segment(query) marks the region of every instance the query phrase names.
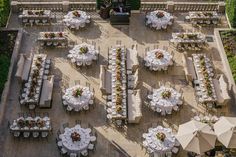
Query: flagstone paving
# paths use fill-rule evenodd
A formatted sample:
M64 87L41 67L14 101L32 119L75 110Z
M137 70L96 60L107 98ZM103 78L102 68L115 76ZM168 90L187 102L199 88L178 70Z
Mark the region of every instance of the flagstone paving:
M200 31L210 36L213 36L213 28L195 29L190 24L183 22L184 13L178 13L174 14L176 20L173 26L166 31L153 31L144 26L144 14L133 14L131 17L131 22L129 26L112 26L106 21L100 19L96 13L91 13L93 21L91 25L85 29L75 33L69 31L60 24L55 24L51 26L29 27L23 27L25 31L21 48L19 53L46 53L53 62L51 74L55 75L55 84L53 92L53 97L52 108L48 109L36 109L36 112L48 112L52 120L53 130L53 134L46 140L24 139L14 139L7 129L7 121L15 119L18 112L28 112L28 109L19 105L18 98L21 85L17 81L13 76L9 99L6 106L4 118L5 124L1 126L0 157L56 157L60 155L55 142L56 132L64 122L69 122L72 127L76 119L80 119L85 127L89 123L97 130L98 135L96 151L90 154L91 157L118 157L119 151L112 146L111 141L115 141L118 145L132 157L149 157L141 146L142 140L142 133L146 132L148 128L154 125L161 125L173 128L175 132L178 125L188 121L198 112L205 112L204 108L197 104L194 95L194 89L186 82L183 69L182 58L183 54L178 52L168 45L169 40L172 32L191 31ZM154 113L143 105L142 110L143 117L140 124L133 125L129 125L123 129L118 129L113 126L106 123L106 113L104 109L105 101L99 90L99 65L106 63L107 59L108 47L114 46L119 39L128 49L133 45L137 45L140 59L140 64L139 87L141 88L142 98L144 100L148 90L157 85L159 81L168 81L174 84L178 88L183 87L185 103L180 111L170 116L163 117ZM100 46L101 54L98 63L94 63L91 67L78 69L73 68L66 57L70 48L60 49L41 49L36 41L39 31L59 31L65 30L69 32L69 37L77 43L81 43L83 38L90 42L95 41L97 46ZM95 90L96 104L95 108L86 113L77 113L67 114L62 106L61 99L61 89L74 85L78 79L84 86L88 81ZM176 65L166 73L154 73L147 70L141 63L146 48L152 49L155 45L161 48L167 48L169 52L173 51ZM218 56L220 56L214 39L208 49L201 51L212 57L215 68L217 73L225 73L222 69L222 62ZM222 109L218 109L215 113L217 115L224 113L227 115L236 115L232 109L234 102L233 99L230 104ZM9 28L22 28L17 18L18 14L12 14L10 21ZM222 27L228 27L224 16L222 17ZM180 157L187 156L183 150L177 155Z

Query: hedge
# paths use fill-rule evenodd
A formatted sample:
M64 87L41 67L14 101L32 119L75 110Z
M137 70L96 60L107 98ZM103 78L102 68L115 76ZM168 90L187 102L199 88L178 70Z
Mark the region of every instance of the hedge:
M10 4L9 0L0 0L0 27L4 27L6 25L8 18L10 10Z
M226 0L227 5L226 3L226 9L228 17L232 27L236 27L236 0Z

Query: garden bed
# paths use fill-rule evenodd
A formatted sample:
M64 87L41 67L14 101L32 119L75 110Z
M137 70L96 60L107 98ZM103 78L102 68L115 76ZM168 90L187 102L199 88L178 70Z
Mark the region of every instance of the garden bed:
M5 27L5 26L7 22L10 10L10 4L9 0L0 0L0 27Z
M15 42L17 35L18 31L0 31L0 65L0 95L2 95L3 89L8 77L8 73L11 61L11 58L15 44Z
M234 30L230 30L226 31L220 31L220 34L226 55L231 69L234 81L235 83L236 81L236 31Z

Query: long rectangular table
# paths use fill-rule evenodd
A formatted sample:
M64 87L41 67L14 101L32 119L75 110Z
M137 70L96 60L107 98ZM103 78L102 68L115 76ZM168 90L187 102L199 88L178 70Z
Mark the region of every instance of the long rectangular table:
M25 84L22 95L24 103L25 104L33 104L37 105L39 102L41 92L43 81L44 74L46 62L47 55L45 54L35 54L32 62L29 76L28 80ZM39 61L40 60L42 61Z
M116 113L112 114L114 119L126 119L127 117L127 91L126 64L126 52L124 47L118 47L116 48L112 48L111 53L111 63L112 83L112 105L116 107L115 112ZM120 69L120 70L117 69L121 68ZM118 90L119 87L119 92ZM120 99L121 99L123 100L119 100Z
M197 81L199 85L195 87L197 92L199 92L198 97L199 95L199 102L204 103L212 102L216 102L217 100L215 88L213 82L214 73L213 72L213 68L209 58L204 54L193 54L193 62L197 77Z
M51 16L51 11L49 10L23 10L22 14L18 16L20 17L19 18L23 21L21 22L25 24L28 23L32 24L30 25L37 24L35 25L42 23L42 24L51 23L52 15Z
M196 24L208 24L206 25L214 24L218 24L220 20L220 18L218 14L216 13L218 12L211 12L207 11L209 12L189 12L189 19L191 22L191 23L195 25Z
M64 32L41 32L40 31L39 36L37 40L41 43L42 46L63 46L63 47L68 45L68 43L67 34Z

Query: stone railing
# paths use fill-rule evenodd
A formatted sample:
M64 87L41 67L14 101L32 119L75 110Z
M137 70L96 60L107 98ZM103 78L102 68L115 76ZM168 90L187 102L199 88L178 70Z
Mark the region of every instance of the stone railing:
M216 11L220 13L224 13L225 11L225 3L223 2L214 2L210 3L206 2L178 2L168 1L166 2L141 2L141 5L140 10L143 11L148 11L161 10L165 10L169 12L173 12L178 11L178 12L195 11Z
M235 101L236 99L236 86L232 73L227 57L224 48L221 38L220 33L222 31L228 31L233 29L216 29L215 28L214 33L216 40L217 44L220 54L220 55L223 65L222 69L223 68L225 73L224 73L227 78L227 80L228 86L230 90L233 94L234 98Z
M23 10L24 9L31 9L40 10L40 9L56 11L62 11L66 12L72 10L78 9L86 11L96 11L96 2L74 2L70 1L52 2L27 2L11 1L12 12L18 12Z

